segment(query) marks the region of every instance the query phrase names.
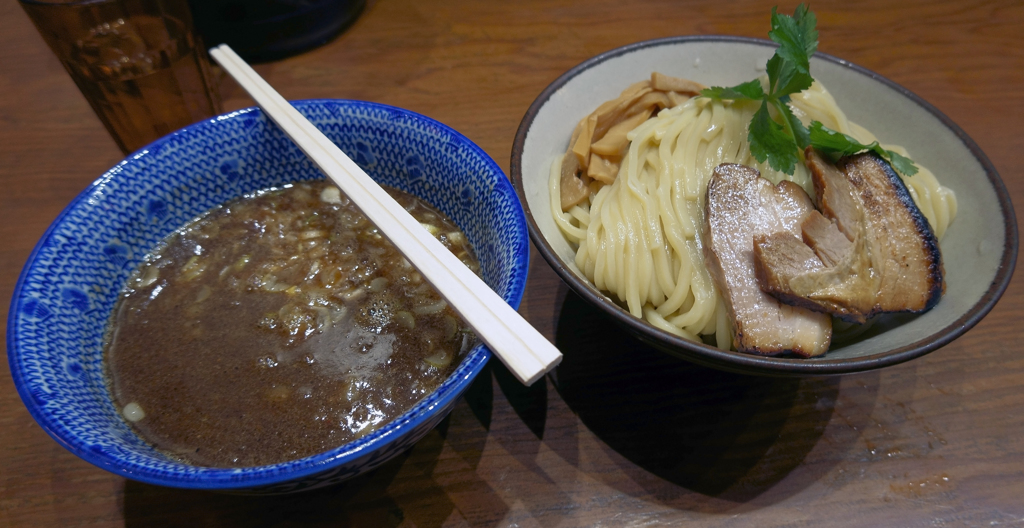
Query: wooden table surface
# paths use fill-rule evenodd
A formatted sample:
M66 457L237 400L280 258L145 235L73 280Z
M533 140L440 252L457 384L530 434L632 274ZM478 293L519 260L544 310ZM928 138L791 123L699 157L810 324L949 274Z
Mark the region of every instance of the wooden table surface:
M879 371L833 378L767 379L720 372L680 362L639 344L569 291L535 253L521 313L564 351L565 360L553 375L526 389L494 361L444 422L410 450L370 474L333 488L292 496L256 498L169 489L124 480L88 464L57 445L32 420L15 391L9 371L0 372L0 526L353 526L452 527L661 526L692 522L696 526L1024 526L1024 324L1024 278L1019 273L993 312L965 336L923 358ZM477 2L466 0L378 0L342 35L322 48L256 68L289 99L349 97L404 107L447 123L481 145L507 172L516 127L535 96L561 73L597 53L640 40L679 35L720 34L765 37L772 4L750 0L699 2L658 0ZM999 171L1019 211L1024 209L1024 6L1018 1L875 0L858 2L820 1L811 5L819 17L820 50L878 72L926 99L956 122L980 145ZM0 6L0 299L5 310L21 268L40 235L68 202L122 156L15 1ZM253 104L231 81L220 84L227 111Z

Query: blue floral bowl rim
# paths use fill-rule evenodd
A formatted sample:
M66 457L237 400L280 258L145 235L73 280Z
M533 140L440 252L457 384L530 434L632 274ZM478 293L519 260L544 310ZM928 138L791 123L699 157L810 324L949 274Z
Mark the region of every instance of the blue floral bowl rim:
M36 261L39 252L48 245L54 233L71 211L87 202L96 188L104 182L117 177L124 167L197 128L217 126L220 122L254 114L271 122L259 107L247 107L194 123L160 138L131 154L106 171L83 190L61 211L41 236L28 257L15 285L9 310L6 342L9 367L18 394L36 423L61 446L91 464L128 479L151 484L187 489L218 490L252 489L310 477L356 460L399 439L406 430L411 430L430 418L435 410L450 407L454 400L461 396L487 363L493 352L481 342L470 351L456 370L437 390L419 402L408 411L385 426L359 439L311 456L277 464L240 468L202 468L192 473L176 473L129 464L118 463L110 456L97 454L71 438L63 437L46 411L35 405L18 363L18 306L26 278ZM300 111L306 107L336 105L348 108L373 108L401 114L410 121L421 121L447 133L481 158L497 177L494 190L514 198L519 203L518 196L506 174L488 154L474 142L448 125L413 111L381 103L347 99L317 98L289 101ZM516 240L522 241L512 272L523 275L522 279L511 282L520 286L505 293L502 298L517 310L524 294L529 261L529 238L525 214L520 204L515 228Z

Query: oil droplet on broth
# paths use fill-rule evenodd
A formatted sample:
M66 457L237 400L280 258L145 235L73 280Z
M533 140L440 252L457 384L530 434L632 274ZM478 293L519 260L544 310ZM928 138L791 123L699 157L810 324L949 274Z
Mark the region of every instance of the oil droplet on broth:
M126 419L132 422L137 422L145 418L146 414L140 405L136 402L132 402L124 406L122 413Z

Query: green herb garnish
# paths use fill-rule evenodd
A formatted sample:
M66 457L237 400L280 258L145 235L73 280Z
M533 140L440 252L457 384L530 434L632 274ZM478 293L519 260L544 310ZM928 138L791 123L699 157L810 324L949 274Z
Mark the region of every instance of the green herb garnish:
M877 141L865 146L848 135L829 129L817 121L812 122L810 129L804 126L789 108L790 95L808 89L814 81L809 71L809 59L815 53L818 43L815 14L801 3L792 16L778 14L776 8L772 8L770 39L779 45L773 57L767 62L768 92L765 92L761 82L757 79L731 87L714 87L703 90L700 95L716 100L739 100L761 101L761 105L750 122L748 136L751 152L758 161L763 163L767 160L771 167L787 174L793 174L801 152L809 145L832 156L838 157L869 150L888 160L896 170L908 176L915 174L918 170L913 161L892 151L881 148ZM772 117L768 108L773 108L781 123Z
M810 138L810 144L819 150L836 158L864 151L871 151L888 160L892 167L904 175L911 176L917 173L918 169L912 160L891 150L883 149L876 140L868 145L864 145L848 135L829 129L819 122L813 121L809 130Z

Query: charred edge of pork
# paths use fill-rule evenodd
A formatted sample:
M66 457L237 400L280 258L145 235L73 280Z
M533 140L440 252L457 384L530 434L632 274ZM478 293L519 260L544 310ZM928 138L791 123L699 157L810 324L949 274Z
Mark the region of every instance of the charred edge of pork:
M914 223L914 227L923 243L925 251L929 258L928 275L928 280L930 287L926 304L922 310L911 312L920 313L928 311L938 303L945 290L944 270L938 241L930 224L913 199L908 188L903 180L886 160L871 151L865 153L844 157L835 165L845 173L845 168L847 164L859 162L863 160L872 162L880 168L894 190L896 196L910 216Z

